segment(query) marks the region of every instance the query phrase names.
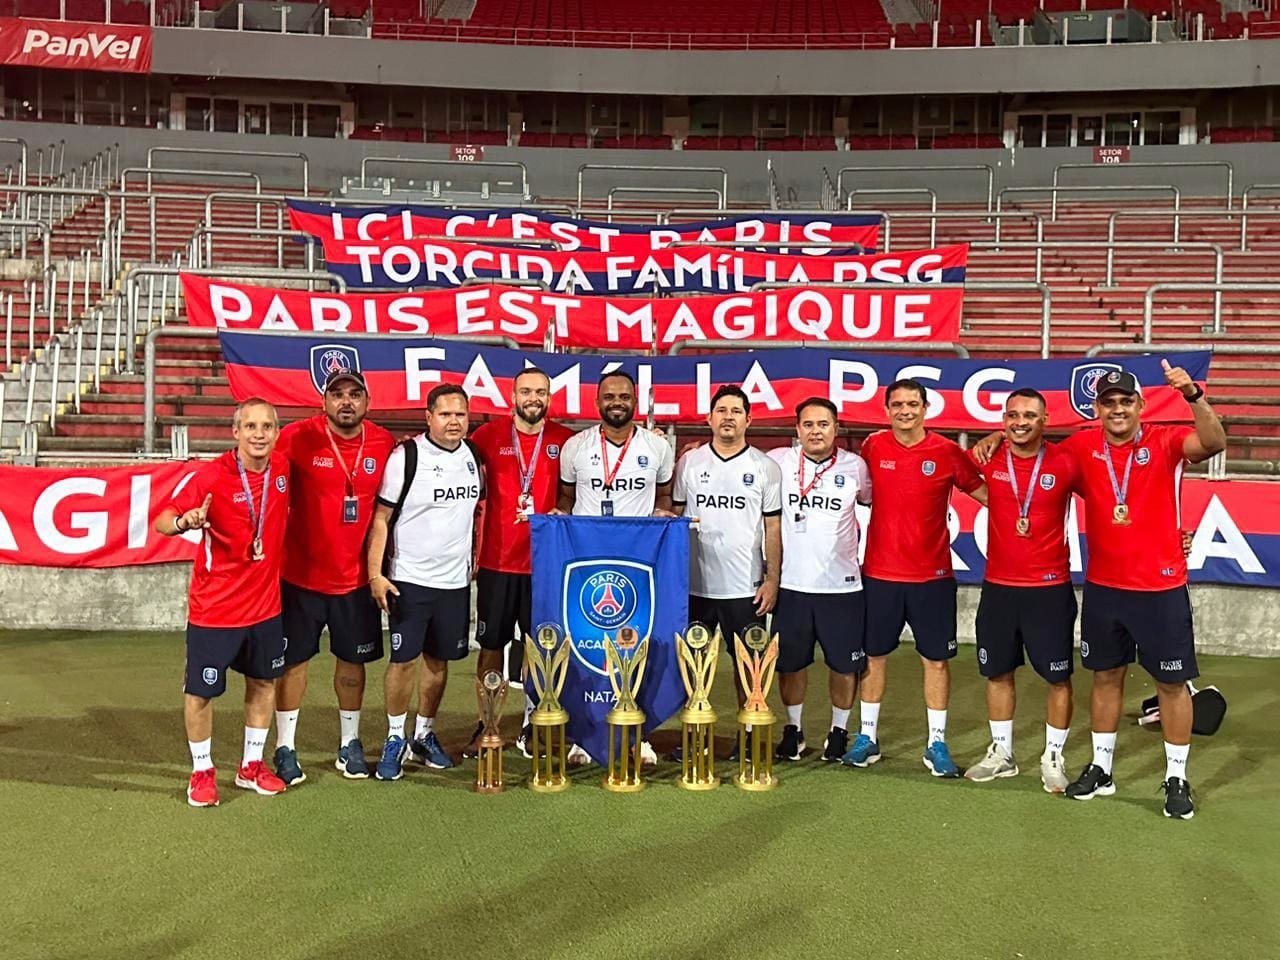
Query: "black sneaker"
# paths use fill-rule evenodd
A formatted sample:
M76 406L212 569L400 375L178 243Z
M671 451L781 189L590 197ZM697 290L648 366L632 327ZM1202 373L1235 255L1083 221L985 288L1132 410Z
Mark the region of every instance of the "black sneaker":
M462 758L467 759L471 759L478 756L478 743L480 736L483 731L483 723L478 722L470 740L461 753Z
M515 747L525 759L532 759L531 747L533 737L531 724L526 724L523 728L519 737L516 741Z
M1066 787L1065 796L1079 800L1089 800L1096 795L1105 796L1112 796L1115 792L1115 786L1110 774L1103 771L1101 767L1090 762L1084 769L1078 778Z
M736 738L733 743L734 745L726 759L731 762L737 762L739 759L739 750L738 741ZM751 752L750 739L748 735L746 751L748 760L750 760Z
M848 748L848 733L845 728L833 727L829 732L824 742L824 747L822 759L827 762L837 762L841 761Z
M1163 812L1165 817L1189 820L1194 817L1195 811L1189 783L1183 779L1175 777L1169 777L1162 785L1166 798Z
M784 728L781 740L775 752L775 759L785 761L797 761L801 759L806 747L803 733L797 726L788 724Z

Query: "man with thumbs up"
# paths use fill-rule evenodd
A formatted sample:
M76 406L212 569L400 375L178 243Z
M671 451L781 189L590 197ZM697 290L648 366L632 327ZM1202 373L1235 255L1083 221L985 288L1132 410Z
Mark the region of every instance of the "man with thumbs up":
M1143 389L1132 372L1116 369L1099 379L1095 407L1100 426L1081 430L1061 443L1058 449L1074 457L1079 471L1078 489L1085 500L1088 556L1081 622L1081 661L1093 674L1090 715L1094 757L1065 793L1079 801L1113 794L1112 765L1127 668L1136 658L1156 682L1166 753L1164 816L1185 820L1195 815L1186 770L1193 712L1186 682L1198 675L1185 561L1178 524L1180 482L1185 462L1199 463L1226 449L1225 430L1199 387L1185 370L1162 363L1166 384L1182 393L1191 409L1195 426L1142 423Z
M242 674L245 682L245 730L243 759L234 783L263 796L283 792L286 785L262 761L274 704L274 680L284 672L285 643L281 620L280 579L289 497L289 464L275 449L279 426L273 406L255 398L238 405L232 423L237 447L204 464L158 516L154 528L166 537L198 533L199 543L190 583L184 692L184 719L194 766L187 789L188 804L198 807L217 806L220 800L211 756L212 700L224 693L228 668Z

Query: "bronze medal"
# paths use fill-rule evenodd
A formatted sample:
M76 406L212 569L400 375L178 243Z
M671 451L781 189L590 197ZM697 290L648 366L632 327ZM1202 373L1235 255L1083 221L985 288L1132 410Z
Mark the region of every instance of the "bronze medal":
M1018 535L1024 537L1030 537L1030 523L1028 518L1024 517L1020 517L1016 523L1016 530Z

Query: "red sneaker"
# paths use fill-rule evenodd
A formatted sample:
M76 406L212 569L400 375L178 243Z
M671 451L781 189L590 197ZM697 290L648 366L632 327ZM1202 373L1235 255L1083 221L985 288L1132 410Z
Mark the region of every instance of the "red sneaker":
M269 796L281 793L286 790L286 784L269 769L260 759L243 766L238 770L234 785L241 788L252 790L261 795Z
M192 772L187 790L187 802L194 807L207 807L219 805L220 800L216 780L216 771L212 767L208 769Z

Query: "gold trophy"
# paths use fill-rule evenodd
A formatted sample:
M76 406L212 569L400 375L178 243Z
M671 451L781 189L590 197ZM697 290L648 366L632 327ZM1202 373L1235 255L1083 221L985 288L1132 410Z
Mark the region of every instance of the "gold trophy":
M619 629L614 642L605 634L606 668L616 702L606 715L609 739L607 771L603 783L605 789L616 792L637 792L646 786L640 776L642 731L645 715L636 702L648 652L648 639L641 640L635 627L626 626Z
M777 786L777 779L773 773L772 735L775 718L767 703L767 699L774 675L779 646L777 634L770 638L766 629L760 625L753 625L744 630L744 637L734 636L737 668L743 690L747 692L745 703L738 713L738 742L739 770L735 780L736 786L746 790L768 790Z
M508 682L497 671L489 671L476 680L477 694L482 731L477 744L477 776L474 791L481 793L498 793L504 789L502 762L503 741L500 730L501 715L509 689Z
M705 625L693 622L683 636L676 634L679 670L688 696L687 704L680 714L682 725L682 771L678 785L687 790L705 790L715 788L720 782L714 771L714 726L716 715L709 701L718 655L720 636L718 629L714 639Z
M558 702L565 681L570 650L568 637L562 640L557 625L548 623L538 626L535 637L525 636L525 676L534 688L537 704L530 716L531 734L529 747L532 758L532 773L529 783L530 789L540 792L559 792L571 785L566 772L568 712Z

